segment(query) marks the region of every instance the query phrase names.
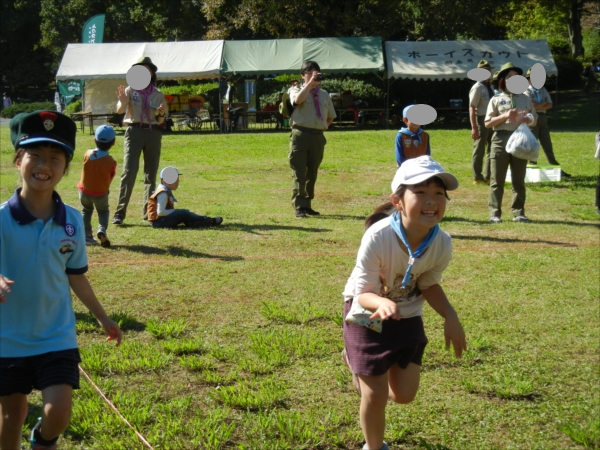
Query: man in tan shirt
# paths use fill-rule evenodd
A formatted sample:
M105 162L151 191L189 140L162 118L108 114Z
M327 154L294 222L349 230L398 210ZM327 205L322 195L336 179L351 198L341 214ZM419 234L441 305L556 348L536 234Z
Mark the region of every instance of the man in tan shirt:
M469 93L469 114L472 130L471 136L473 140L472 165L473 183L478 184L484 182L489 184L490 174L490 168L489 155L491 144L491 140L492 132L485 127L485 117L490 99L493 97L494 93L490 83L490 77L473 85ZM490 71L494 69L487 60L482 60L478 63L477 68L483 68ZM485 164L482 163L485 155Z
M318 216L320 214L311 208L311 202L314 197L314 187L316 182L318 169L323 158L326 141L323 131L327 129L336 116L332 101L328 93L319 87L322 77L319 65L313 61L307 61L302 65L301 76L304 83L301 87L293 87L289 89L291 103L295 107L290 119L291 128L289 162L293 172L292 204L297 218L304 218L308 215Z

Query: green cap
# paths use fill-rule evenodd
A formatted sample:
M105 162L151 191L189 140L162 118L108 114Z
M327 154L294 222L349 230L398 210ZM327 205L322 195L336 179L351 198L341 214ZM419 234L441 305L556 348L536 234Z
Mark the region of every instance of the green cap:
M488 61L484 59L483 59L478 63L477 68L485 68L491 70L493 70L494 69Z
M155 74L156 74L158 70L156 66L152 62L151 58L149 57L141 57L137 62L131 66L140 65L147 65L151 68L154 73Z
M517 71L519 75L520 75L524 74L522 69L517 67L511 62L507 62L501 67L497 78L502 78L511 70Z
M13 117L9 125L11 133L11 141L16 150L19 148L29 144L40 143L52 143L60 146L65 149L68 155L68 160L72 161L76 143L76 135L77 127L73 120L67 116L54 111L41 110L29 113L20 113Z

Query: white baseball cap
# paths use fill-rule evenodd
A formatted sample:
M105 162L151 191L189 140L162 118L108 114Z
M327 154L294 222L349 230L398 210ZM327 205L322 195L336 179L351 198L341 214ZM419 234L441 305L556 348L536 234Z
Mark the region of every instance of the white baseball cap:
M455 176L443 170L439 163L438 163L429 156L424 155L416 158L406 160L397 171L391 184L392 192L396 192L401 185L415 185L427 180L432 177L436 176L443 180L446 190L454 190L458 188L459 182Z

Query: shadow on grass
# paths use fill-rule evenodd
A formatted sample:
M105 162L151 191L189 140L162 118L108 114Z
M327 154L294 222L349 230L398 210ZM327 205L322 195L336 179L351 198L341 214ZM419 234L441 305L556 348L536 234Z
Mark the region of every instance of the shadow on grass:
M189 258L198 258L213 259L233 261L243 260L243 257L237 256L221 256L208 254L194 251L188 248L173 246L168 246L165 248L154 247L145 245L112 245L109 250L127 250L148 255L154 255L175 256Z
M600 227L600 224L555 220L542 220L532 219L531 226L538 224L547 225L564 225L584 227L592 227L596 228ZM489 220L476 220L459 217L449 217L445 216L442 221L441 224L452 222L462 222L483 225L489 225L493 227L498 225L490 224ZM502 219L506 223L512 222L510 215ZM474 239L487 239L484 237L478 236L473 236ZM453 234L452 237L454 238L457 236ZM539 241L531 241L534 242L541 242Z
M544 190L549 188L558 189L595 189L597 182L597 176L592 176L575 175L567 178L563 177L560 181L533 183L526 183L526 188L533 190Z
M501 238L486 236L480 236L460 235L452 234L452 239L455 240L486 241L490 242L509 243L522 244L526 243L543 244L558 246L573 247L577 247L576 244L561 242L538 240L523 239L507 238Z
M278 230L289 231L299 231L317 233L331 232L331 229L323 228L310 228L298 226L277 225L267 224L256 224L252 225L242 224L227 224L219 227L220 229L230 231L241 231L253 234L257 234L262 231L265 232ZM315 219L302 219L309 221Z
M321 215L320 217L325 219L344 220L352 220L365 221L365 220L367 216L359 216L347 215L333 214L331 215Z

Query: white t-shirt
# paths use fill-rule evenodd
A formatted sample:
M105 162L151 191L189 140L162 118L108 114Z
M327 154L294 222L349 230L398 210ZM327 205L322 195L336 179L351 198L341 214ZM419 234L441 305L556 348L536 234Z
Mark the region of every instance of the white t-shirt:
M354 300L361 294L370 292L390 299L398 303L400 315L405 318L413 317L422 315L422 309L424 301L421 291L439 283L442 278L442 272L448 265L452 257L452 243L451 238L447 233L440 229L436 237L425 253L420 258L416 259L411 271L410 282L404 290L401 285L408 266L408 255L400 246L398 238L391 226L389 218L385 218L374 224L364 233L358 253L356 264L346 285L343 294L345 301Z

